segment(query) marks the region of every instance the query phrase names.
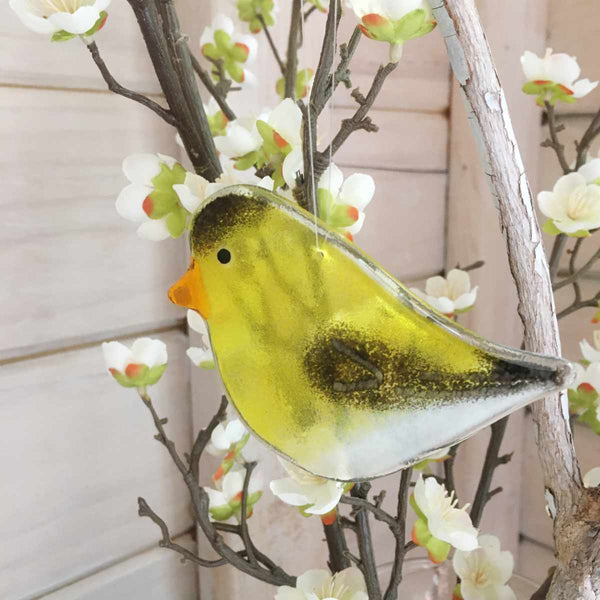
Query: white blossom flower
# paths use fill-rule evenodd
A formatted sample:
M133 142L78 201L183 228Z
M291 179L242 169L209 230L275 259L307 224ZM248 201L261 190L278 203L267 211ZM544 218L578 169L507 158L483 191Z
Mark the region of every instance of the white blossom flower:
M303 513L313 515L328 515L336 508L345 490L345 484L313 475L297 467L290 462L280 458L278 460L289 476L285 478L271 481L270 486L271 491L284 502L293 506L301 507Z
M209 509L211 520L222 521L227 520L233 516L239 518L241 512L241 508L243 489L246 473L246 468L239 465L234 467L221 478L221 489L216 489L205 487L204 488L209 498ZM251 517L253 505L259 500L262 495L263 482L260 474L253 473L249 483L247 503L247 517Z
M166 369L168 357L166 345L162 341L145 337L136 339L130 348L117 341L106 342L102 344L102 349L106 367L116 380L125 387L139 387L156 384Z
M222 154L231 159L238 159L256 151L260 148L263 142L262 138L256 127L257 119L268 120L268 113L264 113L256 118L239 118L227 124L224 134L214 138L215 144L217 148ZM253 165L253 163L245 167L248 168Z
M586 488L591 488L600 486L600 467L595 467L586 473L583 478L583 483Z
M567 97L580 98L590 93L599 84L586 79L575 81L580 76L580 68L575 57L562 53L553 54L553 50L548 48L544 57L538 57L534 52L526 51L521 58L521 62L524 73L528 81L539 87L541 92L546 85L558 86ZM532 88L531 93L540 93Z
M355 234L359 232L364 223L365 217L364 210L372 199L375 191L375 184L371 176L358 173L352 175L344 181L342 171L332 162L321 177L318 184L318 196L319 216L332 227L342 232L351 240Z
M478 547L477 537L479 532L473 525L470 517L466 511L467 505L460 509L456 508L457 501L453 493L449 495L444 485L439 483L432 476L425 479L421 474L416 483L413 497L418 509L426 519L429 532L436 539L447 543L460 550L469 551Z
M200 46L203 55L211 59L223 61L223 68L230 77L238 83L256 84L256 80L253 74L241 65L250 65L256 58L258 47L257 40L252 36L235 31L234 23L229 17L223 14L217 14L210 26L205 27L200 39Z
M297 578L296 587L283 586L279 587L275 596L275 600L368 600L364 578L360 570L354 567L350 567L333 575L324 570L309 570Z
M119 215L126 219L140 224L137 231L140 237L154 241L159 241L172 237L178 237L184 230L189 217L195 212L204 196L204 190L209 182L198 175L187 172L174 158L160 154L135 154L127 157L123 162L123 172L131 183L122 190L116 201L116 208Z
M432 31L436 24L431 9L427 0L347 0L347 6L352 9L361 21L359 27L364 35L372 39L390 43L390 59L395 62L401 59L404 42L424 35Z
M211 435L211 440L206 449L209 454L216 456L220 456L228 453L232 450L232 446L235 446L244 440L249 435L245 427L239 419L234 419L225 424L220 423L216 426Z
M579 173L570 173L559 178L554 187L552 192L543 191L538 194L538 204L541 211L550 221L544 225L544 230L548 233L565 233L570 235L583 236L589 235L589 230L600 227L600 186L586 183L585 177Z
M52 34L62 31L75 35L80 35L84 34L93 28L101 18L101 13L110 5L110 0L10 0L9 5L18 16L26 27L37 33Z
M207 326L203 318L195 310L187 310L187 318L188 326L201 335L202 347L190 347L186 352L187 355L195 365L202 368L211 369L215 368L215 360L208 332Z
M499 539L492 535L481 535L479 539L479 547L471 551L465 551L457 550L453 559L453 569L461 579L460 588L461 595L464 600L516 600L516 595L507 584L512 575L514 562L512 554L508 551L501 551Z
M576 389L583 385L585 389L589 390L590 385L596 392L600 394L600 362L593 362L585 367L580 364L576 363L574 365L576 372L576 379L572 389Z
M595 158L589 160L576 171L585 178L586 183L600 185L600 158Z
M584 358L591 363L600 362L600 330L595 330L593 333L593 346L586 340L582 340L580 343L580 348Z
M417 470L423 470L427 468L431 462L439 462L449 458L449 453L452 446L448 446L433 452L426 456L412 467Z
M434 308L445 315L450 316L464 312L472 307L476 301L478 286L471 288L470 278L468 272L458 269L452 269L448 273L446 278L439 276L428 278L426 282L425 293L416 288L411 288L411 291L423 299Z

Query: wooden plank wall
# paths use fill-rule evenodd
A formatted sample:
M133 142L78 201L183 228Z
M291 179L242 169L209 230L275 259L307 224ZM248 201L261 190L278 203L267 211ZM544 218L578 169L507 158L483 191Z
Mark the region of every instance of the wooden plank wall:
M524 437L524 459L522 463L522 479L528 483L522 488L521 503L521 516L522 550L520 554L524 572L543 577L548 567L553 564L551 520L546 516L543 494L543 482L538 463L532 428L528 423ZM548 5L547 46L552 47L555 52L563 52L576 56L582 70L582 76L594 80L600 79L600 69L597 58L600 47L600 5L582 0L576 0L566 3L559 0L551 0ZM556 110L567 129L561 135L566 148L569 163L575 158L574 140L579 138L600 106L600 92L597 90L573 105L559 104ZM572 360L580 360L579 341L586 337L590 341L594 327L590 322L593 313L593 309L585 309L560 321L563 355ZM583 473L600 464L600 439L587 428L575 425L575 438L580 465ZM562 173L552 149L540 148L538 152L539 170L538 185L534 191L550 190ZM600 287L600 268L596 268L583 283L582 288L586 297L593 295ZM572 292L568 289L559 290L556 301L558 308L568 306L572 300ZM598 248L598 241L589 240L585 245L581 255L590 255ZM597 157L600 145L597 141L592 148L592 154ZM541 128L540 139L545 139L548 135L546 126ZM561 268L566 267L569 256L565 255ZM546 239L546 247L551 248L552 239Z
M163 449L153 439L153 426L134 392L118 387L106 372L99 343L106 338L123 338L157 330L167 343L172 364L156 390L158 411L170 414L169 431L180 446L190 444L191 436L186 338L181 328L181 315L167 301L165 291L185 263L183 244L168 241L158 245L137 238L134 225L119 218L114 208L115 197L126 182L120 167L122 159L132 152L177 152L173 130L159 122L149 110L108 93L85 47L77 39L60 45L25 29L4 1L0 6L0 177L3 183L2 206L5 228L1 237L0 336L0 413L3 425L0 453L3 493L0 502L0 596L6 600L87 598L168 598L188 600L196 595L196 572L167 551L155 548L159 535L154 524L137 516L137 496L144 495L170 522L174 535L181 536L191 528L187 494ZM113 73L123 84L155 96L159 90L127 2L114 1L108 22L96 39Z
M334 159L346 176L356 172L367 172L374 177L377 188L374 200L368 208L365 226L356 237L356 242L404 281L411 282L439 273L444 269L449 90L449 71L444 44L436 33L407 44L404 56L397 70L389 79L371 114L381 131L377 134L356 133ZM320 522L317 518L303 519L295 510L276 499L267 488L249 524L253 538L259 546L291 572L299 574L310 568L324 568L327 553ZM250 579L226 567L211 572L201 571L200 581L203 600L244 597L252 600L272 597L273 591L270 587ZM232 102L239 115L249 114L252 110L274 106L279 102L272 86L279 71L261 34L258 63L249 69L259 76L259 88L244 95L244 104L232 95ZM194 421L195 428L206 422L217 408L221 385L214 374L195 371L192 378ZM387 62L387 45L362 39L353 64L353 83L366 93L379 63ZM341 88L336 95L334 111L324 113L319 123L319 147L324 148L329 135L337 130L340 121L357 108L348 91ZM325 16L316 12L306 24L304 49L300 52L300 66L317 65ZM254 442L248 456L260 459L260 468L266 482L284 475L273 454ZM377 545L377 558L381 564L389 562L393 551L389 531L376 522L374 528ZM274 36L284 54L290 11L288 3L280 3L281 7ZM196 26L194 7L189 3L185 31L196 44L202 28ZM390 490L389 509L395 511L393 495L398 483L398 475L376 482L377 489L386 487ZM348 39L355 25L354 17L349 13L343 16L339 37L340 41ZM232 10L218 0L212 0L213 13ZM205 468L205 478L209 481L211 469Z

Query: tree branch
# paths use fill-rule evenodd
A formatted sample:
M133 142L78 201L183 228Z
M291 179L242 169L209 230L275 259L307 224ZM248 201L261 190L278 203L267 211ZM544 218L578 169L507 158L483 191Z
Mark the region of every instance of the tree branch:
M221 422L225 420L226 411L228 404L227 398L224 394L221 398L221 402L217 412L207 427L199 431L191 451L189 464L193 475L198 480L199 472L199 462L202 455L211 438L211 436L214 430Z
M480 149L483 164L497 203L502 232L506 239L509 263L518 293L518 311L524 326L525 345L528 350L560 357L560 343L549 271L542 247L541 234L535 215L535 207L523 168L503 92L473 0L436 0L432 7L440 32L444 36L454 73L464 93L470 121ZM550 598L576 598L577 590L589 588L591 569L599 567L600 541L597 528L577 514L590 500L590 494L583 489L569 425L566 395L554 393L533 405L537 444L546 488L546 494L554 521L554 530L559 566L551 589ZM571 374L565 372L565 385L570 382Z
M250 540L247 523L247 504L249 485L253 469L256 467L257 462L250 462L245 464L246 471L243 485L241 506L240 527L241 535L248 558L248 562L256 567L257 561L252 544Z
M268 27L262 15L258 13L257 17L261 24L264 32L277 63L280 69L282 75L285 77L286 73L286 67L282 60L280 56L276 45L273 40ZM292 16L292 18L292 24L294 21Z
M577 157L575 170L578 170L586 161L588 150L594 140L600 133L600 109L594 117L581 139L577 144Z
M398 496L396 523L396 528L394 534L396 539L394 561L389 583L384 596L384 600L396 600L398 596L398 588L402 580L402 571L405 555L409 548L405 544L406 518L409 501L408 500L412 470L412 468L402 470L401 475Z
M355 517L357 528L357 535L361 567L365 580L369 600L380 600L382 599L373 547L368 510L363 506L357 508ZM370 487L370 483L356 483L351 491L352 497L359 498L366 500Z
M225 97L217 88L210 75L201 65L194 55L190 53L192 63L194 70L202 82L221 109L228 120L232 121L236 119L236 115L228 104Z
M564 125L558 125L556 121L555 110L554 106L550 102L546 100L545 105L547 113L549 133L550 133L550 139L545 140L541 145L543 147L549 147L553 149L556 155L560 165L565 175L572 171L566 159L564 151L564 145L559 142L558 133L564 129Z
M293 0L292 7L290 27L288 39L287 55L287 59L285 67L282 71L285 78L285 89L284 94L285 98L295 98L295 94L298 63L298 58L297 54L302 17L302 0Z
M95 41L92 41L86 45L105 82L107 83L108 89L114 93L135 101L149 108L169 124L176 127L178 124L177 120L171 111L163 107L149 98L141 94L128 89L119 84L112 75L101 56L99 50Z
M479 527L485 506L493 495L490 491L494 473L497 467L510 461L511 455L500 456L500 449L508 421L508 416L491 425L491 434L483 466L475 497L470 513L471 519L475 527Z
M339 520L339 516L336 516L336 520L330 525L323 524L324 531L329 552L329 560L328 562L330 570L334 573L340 572L350 566L350 560L348 556L348 549L344 532Z
M585 264L580 268L572 273L567 277L556 283L553 287L554 291L555 291L575 282L587 272L600 258L600 247ZM572 256L573 260L575 258L584 238L578 238ZM573 263L570 268L573 269Z
M376 505L368 501L370 500L359 497L342 496L339 503L347 504L357 508L364 508L373 514L376 519L387 524L392 530L395 530L397 523L395 518L391 515Z

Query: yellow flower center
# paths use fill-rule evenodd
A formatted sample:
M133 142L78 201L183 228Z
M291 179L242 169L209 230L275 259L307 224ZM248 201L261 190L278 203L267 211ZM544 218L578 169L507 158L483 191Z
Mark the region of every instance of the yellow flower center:
M62 12L73 14L82 6L90 4L91 3L84 0L39 0L41 6L46 13L50 14Z
M586 220L590 213L591 205L586 193L588 187L583 185L576 188L569 196L567 208L567 216L574 221L582 220Z

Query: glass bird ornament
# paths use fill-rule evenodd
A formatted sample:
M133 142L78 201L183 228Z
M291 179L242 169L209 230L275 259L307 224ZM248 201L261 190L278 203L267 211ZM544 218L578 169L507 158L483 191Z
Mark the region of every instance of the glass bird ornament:
M194 217L190 235L191 267L168 293L174 303L198 311L206 320L216 361L229 398L249 428L277 452L312 474L343 481L358 481L382 476L418 462L437 449L454 444L520 407L570 383L573 370L567 361L508 348L482 339L433 310L353 244L294 203L261 188L242 185L225 188L208 198Z

